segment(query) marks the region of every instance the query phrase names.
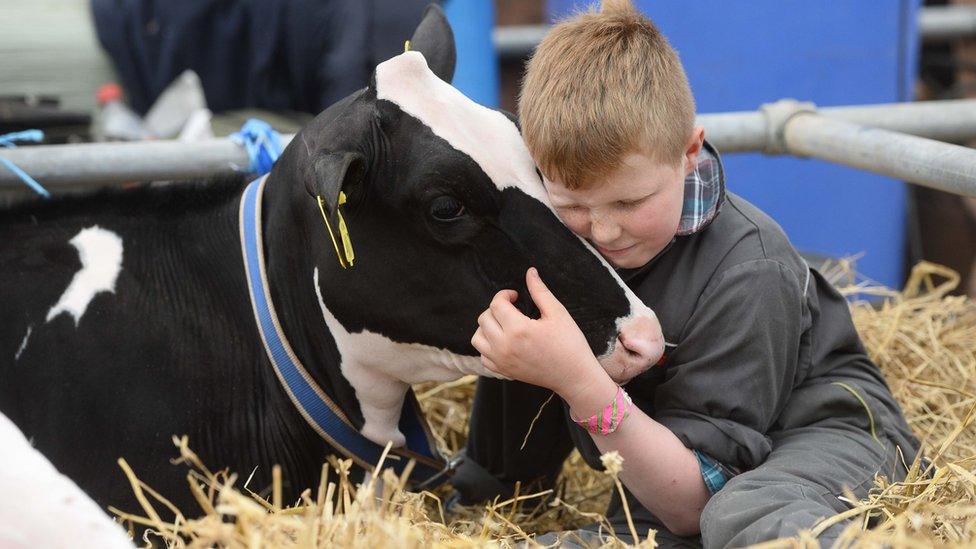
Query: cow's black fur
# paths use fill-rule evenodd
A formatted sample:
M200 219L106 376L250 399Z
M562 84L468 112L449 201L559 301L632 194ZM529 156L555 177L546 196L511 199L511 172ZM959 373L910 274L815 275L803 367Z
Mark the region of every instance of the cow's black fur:
M209 185L192 183L33 202L0 211L0 295L5 315L0 331L0 407L53 463L102 504L134 508L131 492L114 461L123 455L141 477L186 509L194 509L182 471L166 462L175 453L169 437L185 433L205 462L246 474L258 467L252 486L266 487L272 463L282 463L290 497L316 483L322 460L331 450L305 422L284 393L266 357L252 315L241 257L238 227L239 196L246 181L239 179ZM312 278L313 268L320 270L323 300L348 332L368 329L399 342L421 343L477 357L469 342L479 314L499 289L514 288L520 291L519 308L535 315L524 285L525 270L534 264L580 325L596 355L604 353L615 334L614 320L629 313L628 299L602 263L539 202L513 187L500 191L473 160L431 132L429 128L367 88L326 110L294 139L270 174L264 199L265 256L272 297L284 331L300 360L358 428L364 421L352 388L339 370L340 354L323 321ZM114 293L98 293L78 325L65 313L45 324L45 316L82 265L69 240L82 229L96 224L123 236L123 264ZM350 197L343 209L357 254L355 268L340 268L313 196L327 194L332 217L339 188ZM431 66L443 78L453 72L453 54L435 53L454 44L438 9L412 47L451 66ZM463 215L449 221L435 219L445 196L464 204ZM19 360L13 357L29 325L34 330Z
M135 502L114 461L123 455L139 474L187 506L184 472L166 462L174 454L169 435L186 433L206 461L247 471L260 464L255 486L265 486L270 463L281 463L295 486L311 486L327 447L305 423L281 389L256 334L241 261L237 217L242 180L210 184L189 184L62 198L18 206L0 214L2 281L6 314L0 333L0 409L9 416L55 465L101 503L130 507ZM45 316L80 267L78 252L67 242L81 229L96 224L124 238L123 266L113 294L97 294L77 327L72 316L63 314L44 324ZM357 410L350 388L339 383L329 391L349 410ZM34 326L28 343L17 362L13 356L28 326Z

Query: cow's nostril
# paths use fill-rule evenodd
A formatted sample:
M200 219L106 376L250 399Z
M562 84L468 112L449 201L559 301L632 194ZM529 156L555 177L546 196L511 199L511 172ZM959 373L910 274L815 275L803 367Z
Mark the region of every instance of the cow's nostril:
M651 314L628 319L623 325L617 335L613 352L601 362L606 370L617 383L625 383L657 363L663 351L663 337L656 320Z
M622 334L617 338L620 347L630 356L638 357L642 354L629 346L625 338Z
M622 348L626 351L627 355L644 360L655 361L659 345L657 345L659 338L653 338L653 330L647 330L652 326L639 324L635 324L624 328L618 335L618 340Z

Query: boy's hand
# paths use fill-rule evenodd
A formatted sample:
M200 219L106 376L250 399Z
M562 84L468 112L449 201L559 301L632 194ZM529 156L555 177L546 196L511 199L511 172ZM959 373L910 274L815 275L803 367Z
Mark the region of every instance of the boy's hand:
M495 295L489 307L478 319L479 327L471 340L472 345L482 354L482 363L490 370L509 378L551 389L567 400L597 376L607 376L590 349L584 336L568 312L542 281L535 268L530 268L526 275L526 283L531 297L542 314L538 321L525 316L513 305L518 295L514 290L502 290Z

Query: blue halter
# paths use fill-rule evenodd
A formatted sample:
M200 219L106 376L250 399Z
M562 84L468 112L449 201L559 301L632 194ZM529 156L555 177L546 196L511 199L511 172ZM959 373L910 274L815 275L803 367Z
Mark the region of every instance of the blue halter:
M265 349L279 379L297 409L315 431L332 446L369 471L379 462L385 448L368 439L354 428L346 416L315 382L294 353L282 330L272 303L264 265L264 252L261 222L261 200L267 175L249 183L242 196L239 217L241 242L251 301L256 321ZM410 480L425 486L438 484L444 481L447 467L442 458L434 451L425 422L419 415L419 406L413 393L409 391L401 413L399 425L407 440L406 448L393 449L384 466L402 474L410 458L416 461Z

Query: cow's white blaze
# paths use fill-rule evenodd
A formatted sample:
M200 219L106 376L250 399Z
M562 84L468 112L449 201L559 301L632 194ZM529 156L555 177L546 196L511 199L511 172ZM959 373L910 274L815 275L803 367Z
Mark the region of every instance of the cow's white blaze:
M117 278L121 270L123 247L122 239L115 233L95 225L81 230L70 242L78 251L82 267L75 275L67 288L58 301L48 312L45 322L49 322L63 312L71 314L74 318L76 326L84 314L92 299L100 292L114 292Z
M368 330L352 333L347 331L327 307L322 296L317 266L313 271L313 283L324 320L337 345L340 355L340 370L355 390L365 421L362 433L381 446L392 440L396 445L403 445L404 438L397 428L404 399L409 385L427 381L447 382L471 374L497 377L481 364L480 358L462 355L444 349L417 343L400 343Z
M453 147L473 159L499 189L514 187L550 206L548 197L537 176L534 164L515 124L502 113L483 106L469 99L458 90L435 75L428 67L422 53L410 50L377 66L376 73L377 98L395 103L401 110L426 124L434 134L444 139Z
M499 189L515 187L544 204L556 216L544 187L536 172L534 163L515 124L501 113L472 101L455 88L438 77L430 70L422 53L409 51L381 63L376 70L376 84L377 98L391 102L429 127L432 132L475 161ZM630 306L630 313L617 319L616 326L618 331L635 317L655 315L622 281L609 263L584 239L580 238L588 250L598 258L626 295ZM617 343L615 337L608 342L608 350L601 358L611 356Z
M19 360L21 355L26 348L31 334L33 329L33 325L29 325L27 330L14 356L15 361Z

